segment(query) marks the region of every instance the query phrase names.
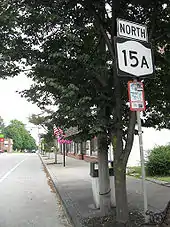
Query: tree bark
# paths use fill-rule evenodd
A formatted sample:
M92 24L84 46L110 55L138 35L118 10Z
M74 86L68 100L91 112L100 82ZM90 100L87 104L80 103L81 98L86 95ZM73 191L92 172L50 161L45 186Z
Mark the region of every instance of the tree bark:
M100 210L103 215L107 215L109 212L111 208L111 199L110 180L109 176L108 159L108 153L106 136L100 135L98 137L98 155L99 173L99 184L100 202Z
M123 150L122 134L121 125L117 125L119 126L117 130L116 149L114 158L115 176L115 187L116 207L116 219L120 226L129 226L129 214L127 197L126 182L126 167L129 155L131 151L133 143L134 137L136 118L135 112L131 112L129 118L129 124L128 128L126 144L125 143L125 147Z
M119 226L129 226L129 216L128 205L126 187L126 167L125 163L122 162L122 160L117 161L117 159L114 164L115 166L115 188L116 206L116 219Z
M80 145L80 154L82 157L83 159L83 142L81 142Z

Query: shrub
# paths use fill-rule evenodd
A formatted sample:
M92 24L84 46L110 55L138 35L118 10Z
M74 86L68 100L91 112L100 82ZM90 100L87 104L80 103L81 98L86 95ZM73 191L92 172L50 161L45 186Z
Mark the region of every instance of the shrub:
M148 155L148 160L146 164L147 174L151 176L165 176L170 175L170 145L166 145L168 146L160 146L153 148L150 152L149 157Z

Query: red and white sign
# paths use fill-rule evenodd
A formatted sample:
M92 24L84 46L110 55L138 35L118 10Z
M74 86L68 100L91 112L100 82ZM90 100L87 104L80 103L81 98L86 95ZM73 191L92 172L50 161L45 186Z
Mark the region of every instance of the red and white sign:
M144 111L146 108L144 94L144 86L142 82L135 82L129 81L128 84L128 93L130 105L130 110L133 111Z
M0 142L4 142L4 138L0 138Z

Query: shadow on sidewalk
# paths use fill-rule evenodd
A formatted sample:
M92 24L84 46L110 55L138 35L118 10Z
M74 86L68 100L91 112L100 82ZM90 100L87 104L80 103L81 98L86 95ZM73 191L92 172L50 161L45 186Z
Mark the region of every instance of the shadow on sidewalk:
M92 191L91 184L91 179L89 175L89 163L81 162L67 158L67 168L60 165L53 164L48 160L43 160L50 175L53 181L54 187L55 187L72 222L75 227L112 227L110 226L118 227L115 221L115 208L113 208L108 216L102 216L99 209L95 209L94 206ZM136 227L140 226L140 224L144 222L142 215L136 210L131 209L130 218L132 222L132 227ZM59 161L63 160L60 157Z

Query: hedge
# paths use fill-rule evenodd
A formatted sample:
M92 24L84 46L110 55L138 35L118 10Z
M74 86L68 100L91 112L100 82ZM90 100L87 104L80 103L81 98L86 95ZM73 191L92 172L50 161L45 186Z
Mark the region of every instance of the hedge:
M168 146L160 146L153 148L150 152L149 157L148 155L148 160L146 164L146 166L147 174L151 176L165 176L170 175L170 145L166 145Z

